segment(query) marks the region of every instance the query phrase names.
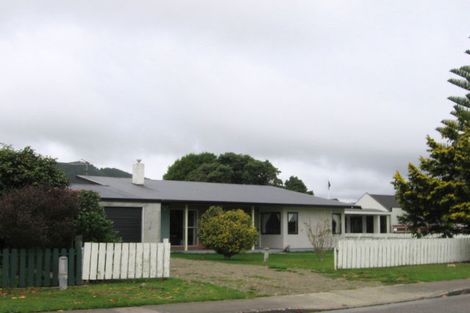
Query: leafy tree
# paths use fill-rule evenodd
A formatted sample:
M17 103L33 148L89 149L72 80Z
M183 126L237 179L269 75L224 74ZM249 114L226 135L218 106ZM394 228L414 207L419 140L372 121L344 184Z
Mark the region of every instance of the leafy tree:
M104 210L99 203L100 197L96 192L84 190L79 192L79 213L75 220L75 227L76 233L82 235L84 241L93 242L113 242L118 241L119 238L116 232L113 228L113 223L105 215Z
M308 191L306 186L302 180L296 176L290 176L289 179L286 180L284 184L285 188L292 191L296 191L298 192L305 193L313 195L313 191Z
M168 168L167 173L163 177L163 179L168 180L180 180L182 181L189 180L188 177L190 177L191 173L197 169L204 164L210 164L216 162L217 156L211 153L204 152L206 153L194 154L189 154L176 161Z
M230 182L233 173L232 169L228 166L214 162L212 163L205 163L201 165L197 168L189 173L186 180L190 181L213 182Z
M78 193L67 189L55 188L40 186L29 186L18 189L9 190L0 197L0 242L7 246L18 248L47 247L67 247L71 245L75 235L74 226L74 221L79 212L78 199Z
M230 179L229 183L242 184L272 185L277 186L282 185L282 181L276 176L281 172L267 160L263 161L257 160L248 155L237 154L229 152L219 155L218 162L231 168L233 173Z
M226 258L230 258L234 255L239 253L243 250L250 249L256 242L258 235L255 227L251 226L251 220L250 216L240 209L227 211L224 212L221 207L213 206L208 209L201 217L201 225L199 235L201 242L207 247L214 250Z
M218 156L211 153L203 153L199 154L189 154L176 161L169 167L167 172L162 178L169 180L197 181L242 184L247 184L270 185L281 186L282 182L277 175L281 172L268 161L263 161L257 160L248 155L229 153L225 153Z
M33 149L29 147L20 150L16 150L9 146L4 145L0 149L0 194L13 189L20 188L31 185L38 186L46 186L62 188L68 186L68 181L63 172L56 167L56 161L49 157L45 157L35 153Z
M451 113L455 119L442 120L442 126L437 129L444 141L439 142L428 136L427 141L429 156L420 158L418 167L410 163L408 167L408 179L404 178L398 171L395 175L393 183L396 190L396 196L406 213L401 219L402 222L408 224L413 233L419 236L431 233L440 233L444 236L451 236L455 233L470 232L470 92L465 97L448 97L455 104ZM470 91L470 66L465 66L450 71L461 78L449 78L449 82L468 91ZM470 55L470 49L465 52Z

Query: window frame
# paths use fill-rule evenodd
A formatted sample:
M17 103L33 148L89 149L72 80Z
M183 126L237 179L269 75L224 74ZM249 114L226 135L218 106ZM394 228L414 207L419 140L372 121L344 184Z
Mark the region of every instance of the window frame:
M260 216L261 232L262 235L281 235L282 231L282 216L281 212L275 211L271 211L273 212L261 212ZM270 232L266 232L266 227L264 226L265 216L269 216L273 214L277 214L279 217L279 231L278 233Z
M332 234L335 235L342 235L342 214L340 213L332 213ZM336 222L334 218L335 216L339 217L338 221L338 225L336 225L337 230L338 231L334 232L333 225L334 220Z
M299 231L299 214L300 213L291 211L292 212L287 212L287 234L290 235L298 235ZM292 232L291 234L289 227L290 220L289 215L292 214L296 216L295 223L295 232Z

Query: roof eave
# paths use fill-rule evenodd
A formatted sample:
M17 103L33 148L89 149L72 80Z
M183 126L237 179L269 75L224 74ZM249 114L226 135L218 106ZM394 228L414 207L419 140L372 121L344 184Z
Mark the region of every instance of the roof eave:
M234 204L263 205L279 205L288 206L311 207L315 207L322 208L326 207L333 208L341 208L345 209L352 208L361 208L355 205L327 204L319 204L297 203L280 203L258 202L232 201L224 201L192 200L171 199L141 198L122 198L106 197L102 197L101 200L107 202L116 202L120 201L127 202L146 202L144 203L154 202L185 203L199 203L197 204L206 203Z

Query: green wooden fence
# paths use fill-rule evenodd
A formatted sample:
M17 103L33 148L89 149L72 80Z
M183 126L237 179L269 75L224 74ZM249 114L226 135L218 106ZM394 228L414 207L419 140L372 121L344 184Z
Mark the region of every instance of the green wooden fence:
M68 285L77 285L82 283L82 250L80 244L77 248L63 249L6 249L0 250L0 265L1 269L0 273L1 277L0 283L0 287L5 288L13 288L58 286L58 264L60 256L68 256Z

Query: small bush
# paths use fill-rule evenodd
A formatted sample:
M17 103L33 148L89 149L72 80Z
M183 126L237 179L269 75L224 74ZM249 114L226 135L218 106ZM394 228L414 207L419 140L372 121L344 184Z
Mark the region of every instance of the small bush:
M74 225L74 221L79 212L78 197L78 193L68 189L54 188L39 186L29 186L18 189L11 190L3 194L0 198L0 240L4 245L17 248L48 247L67 247L71 245L75 236Z
M251 220L250 216L240 209L227 211L224 212L220 207L212 206L201 217L201 224L199 236L202 243L207 247L214 250L218 253L223 255L226 259L244 250L250 249L255 243L258 237L256 229L251 226Z
M120 240L116 232L113 228L113 223L105 215L104 210L99 203L100 198L98 194L92 191L80 191L78 196L80 210L75 222L76 233L83 236L83 241L100 242L114 242Z

